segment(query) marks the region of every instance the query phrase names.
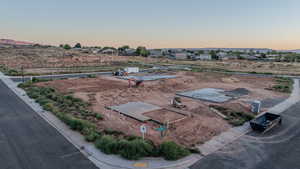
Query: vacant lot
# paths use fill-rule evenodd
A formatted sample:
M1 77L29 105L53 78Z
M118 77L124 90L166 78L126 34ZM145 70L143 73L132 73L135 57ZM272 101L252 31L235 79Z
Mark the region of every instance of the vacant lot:
M76 49L66 50L61 48L55 47L14 47L8 48L0 49L0 65L5 65L6 67L20 71L23 66L24 72L28 74L44 74L59 73L80 72L103 71L110 70L119 66L123 66L128 61L128 57L118 56L114 55L96 54L91 51L80 50Z
M239 72L258 73L279 74L300 75L300 63L275 62L250 61L244 60L238 60L216 61L180 61L164 59L161 59L156 63L161 64L180 64L191 65L202 70L219 71L234 71Z
M262 73L283 74L300 75L300 63L270 62L264 62L240 60L216 61L184 61L172 60L165 58L154 58L134 57L110 55L99 54L95 53L91 50L85 49L80 50L76 49L67 50L56 47L22 47L0 48L0 66L3 65L10 69L14 69L18 71L23 67L25 73L34 75L43 74L68 73L101 71L108 71L115 70L121 67L128 66L136 66L143 67L147 64L158 65L172 65L174 64L189 65L200 71L234 71L241 72Z
M222 74L218 73L175 72L170 74L177 75L178 78L144 82L144 86L137 88L128 88L128 81L107 76L103 76L95 78L69 79L37 83L38 86L43 86L52 87L65 94L70 94L91 104L90 109L102 115L105 119L97 121L97 127L101 130L108 129L120 131L129 135L141 135L139 126L144 123L108 109L105 107L123 104L130 102L140 101L165 108L163 111L156 111L147 113L152 119L162 122L179 120L177 122L170 124L169 129L165 137L161 138L161 134L157 129L161 125L152 121L145 122L148 128L146 137L158 144L167 140L172 140L182 145L191 146L204 142L226 130L232 126L227 121L217 115L210 109L210 105L217 105L225 107L233 111L240 112L249 112L250 108L248 102L254 99L262 100L272 98L278 98L287 97L288 94L267 90L277 83L275 79L271 78L263 78ZM192 114L192 116L183 116L175 112L169 111L171 98L174 98L176 92L198 89L202 88L218 88L226 90L232 90L238 88L244 88L249 90L249 94L228 102L219 104L186 98L182 98L183 104L187 106L182 110Z

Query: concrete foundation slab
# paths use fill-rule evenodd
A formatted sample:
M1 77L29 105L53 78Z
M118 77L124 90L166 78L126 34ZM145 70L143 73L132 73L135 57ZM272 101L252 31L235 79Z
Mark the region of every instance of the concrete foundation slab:
M218 103L222 103L230 100L234 98L225 95L224 90L220 89L209 88L205 88L203 89L196 90L190 91L177 93L177 95L191 98L201 100L213 102Z
M140 102L130 102L128 103L116 106L112 106L108 107L108 108L121 113L128 116L143 122L152 119L148 117L143 115L143 113L149 112L152 111L159 110L162 108L160 107L146 103Z
M150 75L146 76L124 76L118 77L118 78L126 80L130 79L141 80L146 81L150 81L162 79L168 79L175 78L178 76L172 75Z

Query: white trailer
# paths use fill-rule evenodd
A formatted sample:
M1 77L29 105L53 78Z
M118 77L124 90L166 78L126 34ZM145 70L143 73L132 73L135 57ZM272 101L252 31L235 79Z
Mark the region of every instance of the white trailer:
M138 73L139 71L139 67L126 67L124 70L125 72L130 73Z

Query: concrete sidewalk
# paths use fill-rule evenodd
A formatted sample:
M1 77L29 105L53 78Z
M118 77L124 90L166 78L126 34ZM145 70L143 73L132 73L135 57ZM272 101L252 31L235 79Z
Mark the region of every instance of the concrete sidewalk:
M114 155L107 155L103 153L94 146L94 144L86 142L84 138L81 134L77 132L72 130L62 122L55 116L50 112L44 111L41 106L33 100L27 96L25 91L17 87L17 84L12 81L11 79L0 72L0 79L18 96L44 119L55 128L76 147L89 159L98 167L102 169L135 169L140 168L163 169L180 169L187 168L191 165L203 157L199 155L194 154L182 159L175 161L167 161L161 158L146 158L141 160L133 161L125 160L118 156Z
M232 128L225 132L219 135L214 137L209 141L199 146L198 147L198 148L201 152L205 156L215 152L230 143L249 132L251 129L249 122L248 122L241 126ZM294 79L293 91L292 92L289 98L281 103L269 109L268 111L272 113L279 114L283 112L295 104L300 101L300 92L299 81L298 79Z

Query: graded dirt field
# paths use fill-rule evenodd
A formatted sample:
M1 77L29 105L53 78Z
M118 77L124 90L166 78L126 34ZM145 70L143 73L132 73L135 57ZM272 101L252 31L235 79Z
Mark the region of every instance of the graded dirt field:
M186 65L195 67L198 69L212 71L230 71L260 73L285 74L296 75L300 75L300 63L274 62L251 61L243 60L210 61L173 60L166 58L149 58L133 56L129 56L107 55L99 53L94 53L92 49L74 49L66 50L58 47L24 46L18 46L20 47L0 48L0 65L4 65L11 69L19 70L20 72L22 66L26 74L44 74L67 73L85 72L106 71L114 70L120 67L129 66L128 62L134 62L139 64L130 66L137 66L141 67L146 64L159 65Z
M38 74L42 74L70 72L100 71L104 68L99 68L99 66L109 66L117 64L120 62L127 62L128 58L123 56L101 54L99 53L94 53L91 51L80 50L76 49L66 50L61 48L55 47L20 47L8 48L0 49L0 65L4 65L9 68L19 70L23 67L25 73Z
M86 78L58 80L39 83L35 85L52 87L65 94L72 94L76 97L80 98L87 102L91 103L91 109L95 112L102 114L104 116L104 120L96 122L99 129L110 129L120 131L126 134L141 136L140 127L144 123L123 115L112 110L107 109L106 107L139 101L151 104L165 108L170 108L170 101L174 97L176 92L206 88L218 88L226 90L232 90L238 88L244 88L249 90L249 94L238 99L223 103L217 104L238 111L250 112L250 108L248 102L256 99L261 100L271 98L281 98L289 95L265 89L271 87L276 81L272 78L262 78L262 77L230 75L215 73L174 72L169 74L177 75L177 78L152 81L146 81L143 86L137 88L133 87L129 88L128 81L108 76L100 76L96 78ZM143 114L148 115L155 120L163 122L170 121L178 121L169 125L169 129L166 136L161 139L161 134L157 129L161 125L152 121L146 121L147 129L146 137L158 144L166 140L172 140L183 145L190 146L202 143L217 135L231 127L226 120L223 119L210 110L209 105L216 104L208 102L182 97L182 103L187 106L182 111L190 112L192 116L184 116L175 112L169 112L169 110L160 110Z
M180 64L196 66L197 67L205 70L218 71L233 71L237 72L258 73L281 74L298 75L300 75L300 63L294 62L270 62L258 61L240 60L236 60L214 61L180 61L172 60L162 59L157 63L161 64L165 63L166 64Z

